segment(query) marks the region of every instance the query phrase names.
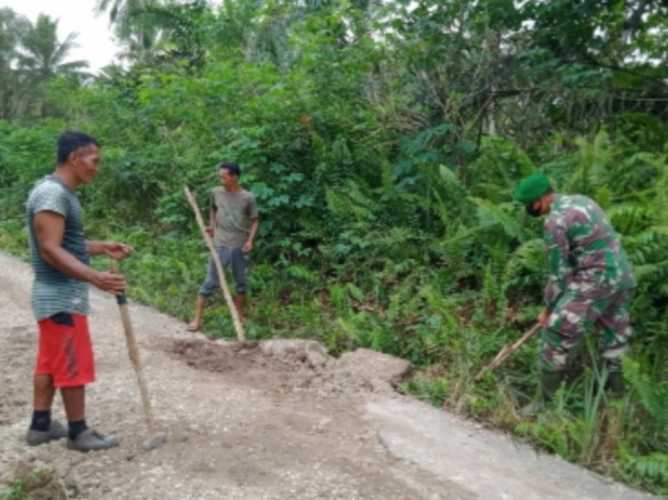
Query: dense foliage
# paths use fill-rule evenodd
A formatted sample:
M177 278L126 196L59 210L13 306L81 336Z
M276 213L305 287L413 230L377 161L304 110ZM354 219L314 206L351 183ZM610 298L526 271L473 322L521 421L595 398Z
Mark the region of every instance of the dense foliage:
M252 308L248 330L252 337L291 336L318 338L335 354L361 345L407 358L419 369L404 388L424 398L513 431L569 459L658 492L668 493L668 128L668 10L661 1L578 0L539 2L486 1L227 0L214 10L204 2L99 2L102 9L112 8L130 55L128 67L112 66L89 82L55 73L39 95L39 112L22 112L3 97L4 121L0 121L0 247L25 253L22 204L32 183L54 167L54 138L65 128L85 130L102 140L105 163L94 184L82 192L90 237L119 239L134 244L138 252L124 264L133 297L184 318L189 316L207 255L181 188L188 184L205 204L208 190L216 183L215 163L227 158L243 165L242 183L257 195L262 219L251 279ZM543 277L542 227L510 199L516 181L538 167L547 173L560 191L591 195L609 214L635 266L639 284L632 307L636 333L625 368L628 390L623 399L613 400L600 390L595 338L582 346L579 364L584 367L546 412L535 419L521 420L516 409L534 395L537 383L537 345L527 344L502 367L478 384L471 377L505 344L531 325L540 309ZM206 312L209 333L232 337L233 331L221 300ZM0 65L12 50L12 31L1 24Z

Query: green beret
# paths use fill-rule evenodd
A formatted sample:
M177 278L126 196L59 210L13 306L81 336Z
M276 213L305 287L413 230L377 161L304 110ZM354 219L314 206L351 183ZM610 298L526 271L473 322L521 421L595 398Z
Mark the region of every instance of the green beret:
M526 204L530 203L538 199L546 193L551 187L549 179L541 172L534 172L534 173L520 181L515 190L513 196L515 200L521 203Z

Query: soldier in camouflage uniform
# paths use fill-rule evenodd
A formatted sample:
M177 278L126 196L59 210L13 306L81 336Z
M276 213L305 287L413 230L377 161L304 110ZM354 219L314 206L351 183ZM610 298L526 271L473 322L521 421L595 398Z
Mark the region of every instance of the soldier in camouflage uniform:
M529 213L534 216L548 215L543 228L548 271L548 278L544 294L545 308L538 318L543 327L541 334L542 391L545 399L549 399L560 385L570 352L582 339L585 332L595 326L601 331L600 342L604 364L608 372L608 386L615 392L622 392L621 358L632 334L628 306L636 282L630 264L610 221L600 207L590 198L580 195L565 195L554 193L546 176L538 172L521 181L515 192L514 198L525 205Z

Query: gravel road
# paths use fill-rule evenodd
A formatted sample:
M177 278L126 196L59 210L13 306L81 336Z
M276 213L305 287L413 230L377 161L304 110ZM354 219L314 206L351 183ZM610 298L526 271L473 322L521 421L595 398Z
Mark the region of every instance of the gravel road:
M129 311L137 335L157 426L168 438L162 447L146 452L141 445L148 437L134 374L128 358L117 306L112 296L92 291L91 327L99 379L88 388L88 423L100 431L120 435L121 446L110 451L85 454L67 450L62 441L31 449L22 442L31 411L31 376L35 352L36 328L29 305L31 269L16 258L0 253L0 314L3 319L0 340L0 485L39 470L47 470L32 498L123 499L411 499L632 499L652 498L558 459L540 454L510 438L393 392L391 383L407 372L406 362L362 349L333 360L316 342L285 340L243 344L207 341L203 336L188 334L182 321L132 303ZM54 417L65 420L59 399L54 408Z

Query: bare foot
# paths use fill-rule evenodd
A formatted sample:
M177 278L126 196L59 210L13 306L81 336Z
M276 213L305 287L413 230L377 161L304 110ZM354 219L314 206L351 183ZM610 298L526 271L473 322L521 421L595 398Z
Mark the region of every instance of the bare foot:
M196 332L200 331L201 327L201 323L198 322L193 320L193 321L188 324L186 328L187 332Z

